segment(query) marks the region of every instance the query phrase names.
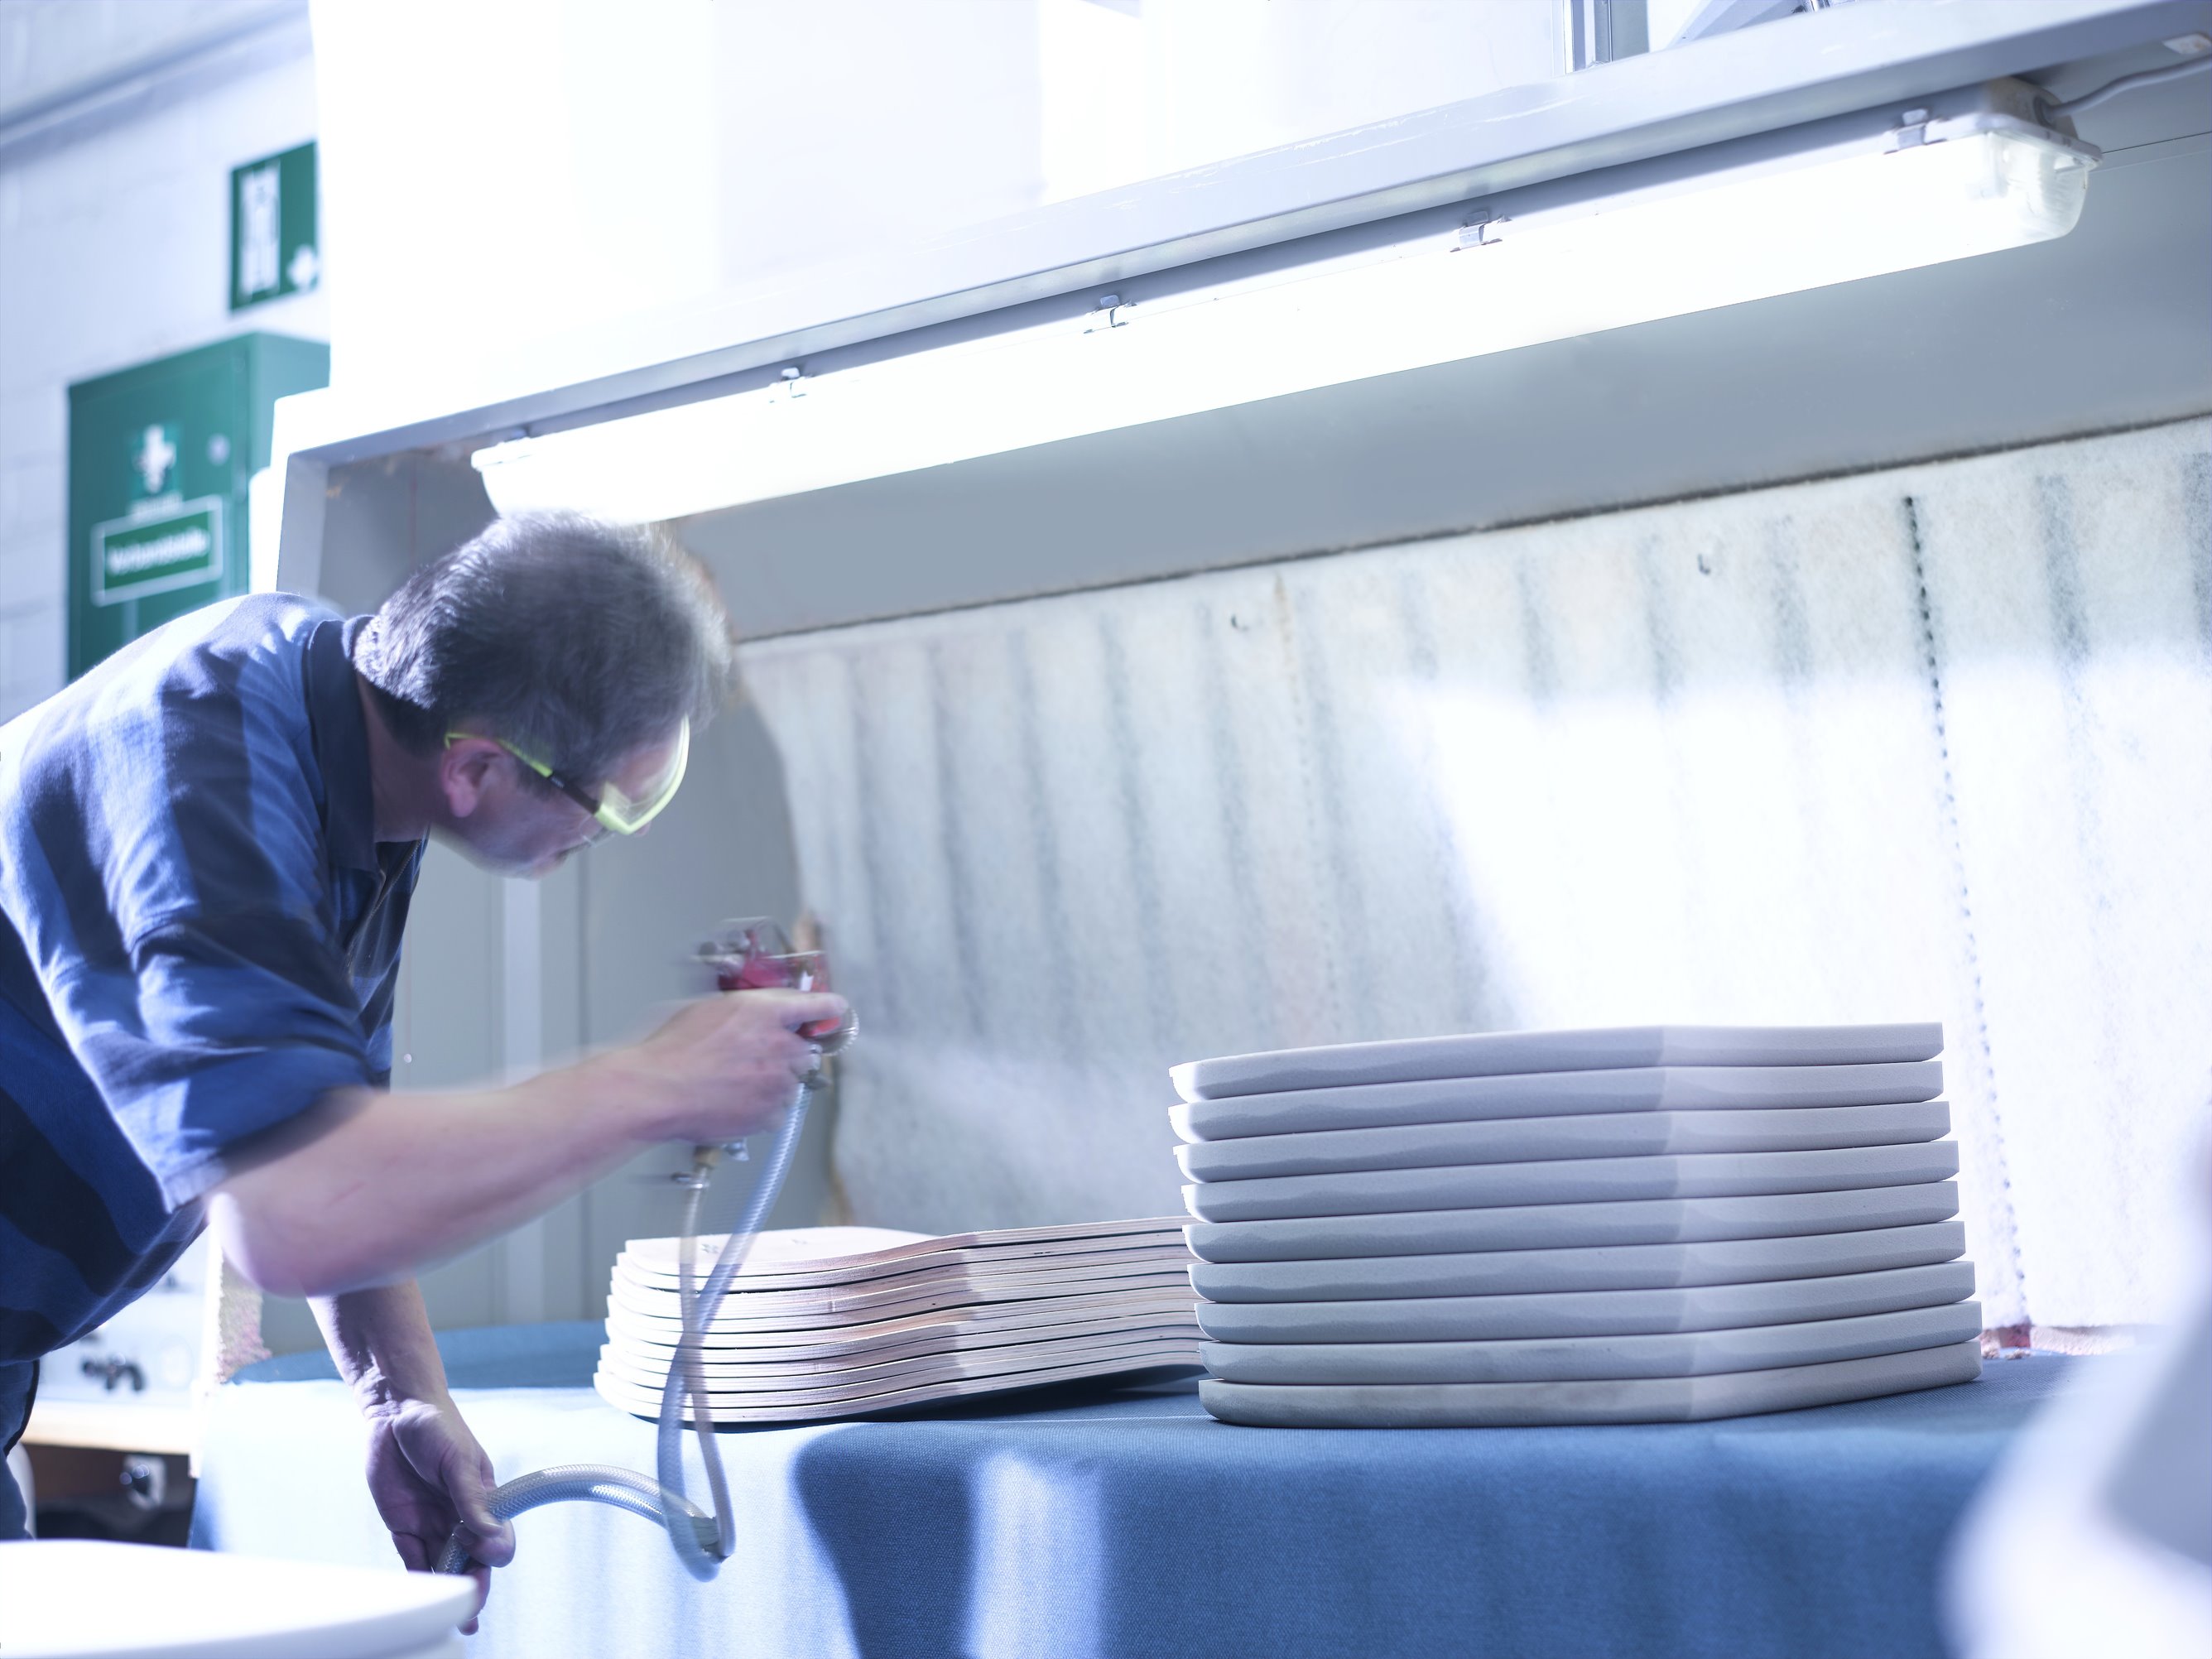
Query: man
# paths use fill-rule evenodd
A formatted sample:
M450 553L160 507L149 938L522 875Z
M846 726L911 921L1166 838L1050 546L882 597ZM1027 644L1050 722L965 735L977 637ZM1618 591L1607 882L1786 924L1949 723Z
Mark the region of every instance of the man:
M410 579L373 617L345 620L299 597L265 594L212 605L155 631L0 731L0 1452L17 1441L29 1411L40 1355L77 1339L149 1287L207 1221L228 1258L264 1291L307 1296L369 1422L368 1486L408 1566L430 1565L457 1521L471 1528L477 1559L503 1564L513 1541L484 1506L490 1466L453 1407L410 1270L520 1224L652 1142L725 1143L773 1120L818 1057L799 1028L843 1014L837 997L763 990L693 1004L646 1041L502 1090L389 1094L390 1018L401 937L427 835L438 834L504 873L538 876L600 836L641 831L681 782L691 725L710 716L733 679L729 625L703 572L647 538L566 515L505 520ZM23 1535L20 1495L0 1470L0 1540Z

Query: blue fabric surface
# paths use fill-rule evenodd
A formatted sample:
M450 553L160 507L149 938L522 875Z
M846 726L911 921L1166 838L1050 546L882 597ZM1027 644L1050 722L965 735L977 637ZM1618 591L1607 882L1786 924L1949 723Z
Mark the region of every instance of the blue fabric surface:
M0 1543L21 1540L27 1535L29 1519L21 1492L6 1462L6 1455L16 1445L26 1425L30 1401L35 1387L37 1370L35 1364L0 1363Z
M605 1333L603 1322L590 1321L481 1328L441 1333L437 1339L449 1386L454 1389L559 1388L589 1389ZM241 1369L232 1378L236 1384L339 1380L336 1365L326 1350L319 1348L264 1360Z
M151 632L0 729L0 1360L27 1360L74 1340L155 1283L200 1225L196 1201L228 1173L227 1148L305 1109L329 1089L382 1082L390 1069L390 1015L402 932L422 847L375 842L367 731L349 658L351 623L292 595L258 595L204 607Z
M723 1437L743 1552L705 1586L686 1578L656 1529L617 1512L573 1504L520 1517L517 1565L499 1575L476 1656L976 1655L1286 1656L1498 1655L1528 1659L1589 1659L1599 1655L1904 1658L1940 1655L1934 1592L1945 1535L1998 1453L2073 1363L2040 1358L1992 1364L1978 1383L1838 1407L1697 1425L1474 1431L1276 1431L1227 1427L1206 1417L1189 1383L1008 1398L896 1419L726 1433ZM204 1459L195 1541L217 1547L374 1563L392 1557L361 1486L352 1406L335 1381L245 1382L219 1392ZM502 1478L562 1461L653 1468L653 1429L577 1389L550 1385L459 1393ZM517 1376L543 1382L588 1370L601 1333L591 1324L447 1336L449 1370L487 1376L503 1351Z
M28 1519L21 1493L10 1470L0 1460L0 1544L25 1541L27 1536Z

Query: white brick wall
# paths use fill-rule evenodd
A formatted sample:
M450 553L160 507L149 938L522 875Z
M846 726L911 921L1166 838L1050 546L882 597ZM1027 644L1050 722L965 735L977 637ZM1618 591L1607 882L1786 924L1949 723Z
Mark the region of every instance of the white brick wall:
M67 504L67 386L73 381L253 329L327 338L327 303L321 291L232 316L227 310L229 168L314 137L317 129L313 61L306 58L149 102L143 114L0 158L0 721L34 704L63 684ZM204 19L232 7L68 3L0 8L0 127L10 112L175 38L183 19Z

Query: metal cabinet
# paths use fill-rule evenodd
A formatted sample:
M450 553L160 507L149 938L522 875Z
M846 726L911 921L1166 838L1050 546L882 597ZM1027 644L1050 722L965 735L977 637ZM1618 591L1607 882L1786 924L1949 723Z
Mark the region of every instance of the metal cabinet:
M246 592L249 587L248 481L269 464L273 405L276 398L328 384L329 346L320 343L256 331L73 385L70 388L70 523L68 590L68 673L73 678L147 630L210 601Z

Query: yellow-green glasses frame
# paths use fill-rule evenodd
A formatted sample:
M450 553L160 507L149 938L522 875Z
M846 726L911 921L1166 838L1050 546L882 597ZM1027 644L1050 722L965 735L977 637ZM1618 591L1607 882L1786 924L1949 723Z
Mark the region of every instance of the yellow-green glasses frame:
M590 814L604 830L627 836L639 833L670 803L682 781L688 766L690 726L688 719L680 722L670 761L641 794L634 798L611 781L602 784L597 793L563 775L506 740L496 738L487 738ZM448 731L446 743L485 734Z

